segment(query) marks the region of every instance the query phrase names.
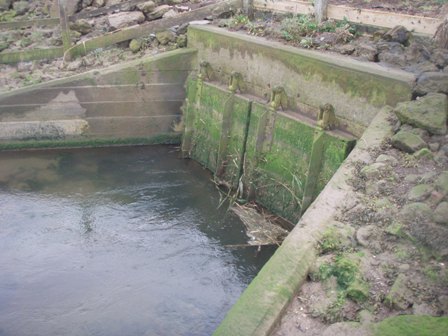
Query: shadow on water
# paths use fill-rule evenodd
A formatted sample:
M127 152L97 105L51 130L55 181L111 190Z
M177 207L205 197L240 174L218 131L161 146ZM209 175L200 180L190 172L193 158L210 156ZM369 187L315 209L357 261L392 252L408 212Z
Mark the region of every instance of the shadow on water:
M228 249L226 245L247 243L243 225L235 215L218 208L219 195L209 173L192 161L180 160L175 147L148 147L42 151L0 153L0 335L207 335L212 333L230 307L275 250L265 247L258 254L256 248Z

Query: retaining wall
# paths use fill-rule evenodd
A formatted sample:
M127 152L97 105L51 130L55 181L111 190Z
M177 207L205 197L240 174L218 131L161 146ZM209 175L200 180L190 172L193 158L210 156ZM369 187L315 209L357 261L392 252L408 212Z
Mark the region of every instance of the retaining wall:
M204 82L199 75L198 79L189 79L188 84L187 103L184 110L185 130L182 147L184 155L198 161L214 173L218 183L226 185L230 189L239 190L239 197L255 200L277 215L296 223L305 207L315 198L336 171L354 145L354 136L340 131L325 131L316 127L314 122L291 112L279 112L268 104L256 101L254 97L237 94L215 84Z
M231 32L215 27L190 26L188 33L188 46L198 50L198 60L208 61L213 69L213 79L226 82L234 70L241 73L247 85L247 92L269 100L272 88L279 85L284 87L289 99L289 108L315 118L318 106L328 103L333 104L341 126L359 137L383 105L395 106L399 102L410 100L415 80L413 75L403 71L385 68L373 63L362 62L337 55L290 47L283 44L244 34Z
M0 95L0 147L6 148L69 145L77 145L115 143L180 143L180 130L175 128L181 117L181 106L185 97L184 83L191 69L191 64L196 52L190 49L180 49L174 51L98 71L93 71Z

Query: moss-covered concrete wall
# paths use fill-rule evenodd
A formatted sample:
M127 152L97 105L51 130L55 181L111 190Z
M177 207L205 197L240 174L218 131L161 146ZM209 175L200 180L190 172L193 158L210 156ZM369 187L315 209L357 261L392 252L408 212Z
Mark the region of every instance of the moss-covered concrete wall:
M291 113L277 112L268 104L258 102L252 97L239 95L219 86L190 78L188 82L187 102L184 110L185 126L183 149L185 155L198 161L213 172L218 182L233 188L243 188L245 198L255 200L274 213L296 223L300 217L303 207L303 199L313 200L323 188L345 158L354 143L354 138L341 132L325 132L315 128L311 121Z
M318 106L329 103L335 107L336 114L344 126L358 137L383 105L395 106L397 102L410 100L415 79L413 75L397 70L387 69L376 64L357 61L331 54L327 54L285 46L283 44L239 33L235 33L214 27L190 26L188 34L188 43L189 47L198 49L198 60L208 61L214 71L214 79L227 81L232 71L238 71L243 75L249 93L262 97L269 97L273 87L280 85L284 87L289 98L289 107L293 110L314 114Z
M0 95L0 148L20 148L50 146L52 142L57 146L93 145L100 144L164 143L180 142L180 130L176 125L181 119L181 107L185 97L184 83L192 68L192 64L196 51L189 49L181 49L127 63L96 71L91 71L78 75L14 91Z

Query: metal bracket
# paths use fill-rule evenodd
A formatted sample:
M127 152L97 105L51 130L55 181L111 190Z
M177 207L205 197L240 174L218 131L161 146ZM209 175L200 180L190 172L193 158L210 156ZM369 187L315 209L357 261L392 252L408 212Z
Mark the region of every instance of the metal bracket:
M328 104L322 105L319 107L319 111L317 119L317 127L318 127L323 130L330 130L334 129L337 125L338 123L335 115L334 108L331 104L327 103Z
M243 89L244 85L243 77L241 73L234 71L233 71L230 78L229 85L228 89L233 93L235 93L238 91L241 93Z
M210 80L213 74L213 70L209 62L205 61L201 61L203 62L200 62L200 70L198 75L198 79L205 80L205 79Z
M277 110L281 106L282 110L286 110L288 106L288 98L284 89L282 86L277 86L272 89L270 101L270 106L273 110Z

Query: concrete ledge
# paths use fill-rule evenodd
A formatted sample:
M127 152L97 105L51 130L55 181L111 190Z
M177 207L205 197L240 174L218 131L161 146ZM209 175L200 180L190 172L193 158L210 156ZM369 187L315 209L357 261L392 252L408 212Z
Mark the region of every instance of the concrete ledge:
M266 336L271 333L281 317L283 312L306 278L309 268L317 257L317 243L330 222L338 213L346 200L353 198L354 192L348 182L354 171L354 164L360 161L367 162L371 161L369 151L380 146L384 139L392 135L392 126L389 119L392 114L390 108L385 108L379 112L365 132L352 152L321 193L305 213L299 222L270 260L266 264L244 292L238 301L231 309L224 320L214 333L215 336L250 336Z

